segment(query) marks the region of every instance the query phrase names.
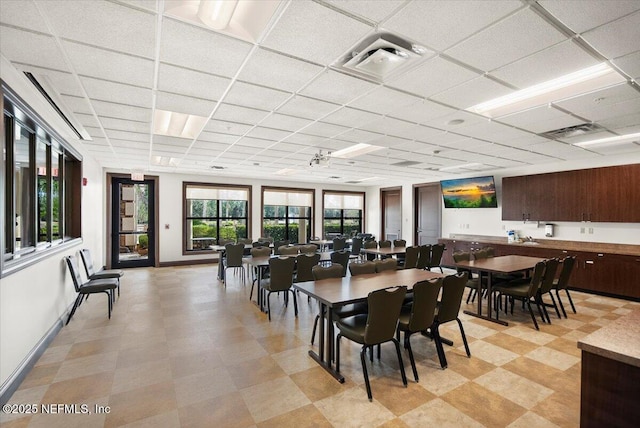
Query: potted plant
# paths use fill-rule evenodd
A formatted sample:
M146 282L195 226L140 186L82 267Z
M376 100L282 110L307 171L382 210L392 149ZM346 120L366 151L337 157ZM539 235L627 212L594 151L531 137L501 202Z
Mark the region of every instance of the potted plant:
M139 236L138 241L137 251L140 256L144 256L147 255L148 251L148 236L147 234L143 234Z

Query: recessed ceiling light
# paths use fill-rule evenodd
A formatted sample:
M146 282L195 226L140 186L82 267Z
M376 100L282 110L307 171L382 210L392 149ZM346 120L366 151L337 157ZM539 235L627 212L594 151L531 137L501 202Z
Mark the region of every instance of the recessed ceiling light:
M197 137L207 121L206 117L192 115L168 111L156 109L154 112L154 121L153 126L154 130L154 134L163 135L180 138L184 138L193 139Z
M294 169L288 168L284 168L274 173L274 174L279 175L287 176L296 174L299 171Z
M612 145L616 144L620 144L628 142L638 143L638 141L633 141L640 139L640 133L630 134L617 136L598 139L597 140L585 141L577 143L573 143L573 145L582 147L596 145L601 145L608 144Z
M152 156L151 161L152 164L160 166L178 166L180 162L179 158L160 156Z
M605 62L597 65L547 81L471 107L466 110L493 118L518 112L590 92L627 81L624 77L618 73Z
M382 149L385 147L366 144L364 143L360 143L331 153L331 157L346 158L350 158Z
M439 171L447 171L459 169L470 169L475 167L482 166L482 164L480 163L467 163L467 164L445 167L439 169Z
M211 165L211 169L221 170L225 169L225 167L217 165L213 165L212 167Z

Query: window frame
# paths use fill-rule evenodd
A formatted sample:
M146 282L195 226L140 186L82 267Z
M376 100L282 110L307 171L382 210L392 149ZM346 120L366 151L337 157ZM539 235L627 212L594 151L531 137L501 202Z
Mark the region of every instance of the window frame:
M289 220L299 220L304 219L308 220L309 226L309 233L305 240L306 243L314 234L314 223L315 189L303 188L277 187L273 186L261 186L261 221L260 223L261 237L265 237L265 220L285 220L285 239L289 241ZM269 191L284 193L307 193L311 195L311 207L309 207L309 217L297 217L289 216L289 209L290 205L274 205L276 206L285 207L285 212L284 217L276 216L265 217L265 205L264 200L265 192Z
M345 220L357 219L360 220L361 232L362 234L366 229L365 225L366 211L366 192L346 191L323 190L322 205L322 237L326 237L327 233L325 229L325 220L340 220L340 235L345 235L344 226ZM326 195L339 195L362 196L362 208L360 217L345 216L345 212L353 209L335 209L340 211L340 217L326 217Z
M187 249L188 239L187 240L189 220L198 219L215 220L217 225L217 236L215 239L220 239L220 222L224 220L231 219L244 220L246 224L247 238L251 237L251 210L252 186L248 185L241 185L199 182L183 182L183 210L182 255L191 255L212 253L215 251L209 248L201 249ZM241 189L247 191L247 196L246 217L220 217L220 200L217 200L216 216L212 217L200 217L188 216L187 191L188 187L199 187L217 189Z
M0 81L0 96L3 115L0 136L0 148L5 155L0 163L0 174L3 178L3 184L0 191L0 241L2 245L0 252L0 276L4 277L31 265L72 245L82 238L81 231L81 186L82 156L52 128L3 81ZM26 188L16 189L15 174L10 172L15 171L16 154L15 149L15 137L16 123L28 132L29 155ZM40 228L38 222L39 213L38 198L39 192L35 156L36 145L39 140L45 144L46 160L46 183L44 189L46 196L45 237L43 241L39 240ZM52 212L53 194L51 165L53 152L58 153L58 232L60 236L52 240ZM18 191L28 200L21 205L21 226L26 223L27 237L27 245L17 248L16 242L15 219L17 209L15 196ZM72 177L76 180L66 180Z

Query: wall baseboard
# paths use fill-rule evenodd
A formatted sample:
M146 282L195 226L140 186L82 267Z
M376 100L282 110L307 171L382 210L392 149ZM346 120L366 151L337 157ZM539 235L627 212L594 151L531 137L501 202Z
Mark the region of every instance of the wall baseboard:
M185 266L191 265L206 264L213 264L217 265L218 263L217 259L199 259L197 260L190 260L176 261L164 262L160 262L160 267Z
M64 313L45 334L7 380L0 387L0 405L6 404L24 380L39 359L57 335L64 325L64 320L71 310L71 305Z

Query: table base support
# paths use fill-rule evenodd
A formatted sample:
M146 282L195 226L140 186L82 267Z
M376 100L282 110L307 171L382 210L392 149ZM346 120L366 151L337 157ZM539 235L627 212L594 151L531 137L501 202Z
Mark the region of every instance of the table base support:
M492 322L505 326L509 326L508 322L490 317L484 315L480 315L476 312L469 311L464 309L463 313L467 315L473 316L479 318Z
M345 382L345 378L333 368L326 363L322 360L320 358L313 350L309 350L308 353L311 358L312 358L323 368L337 380L338 382L343 383Z

